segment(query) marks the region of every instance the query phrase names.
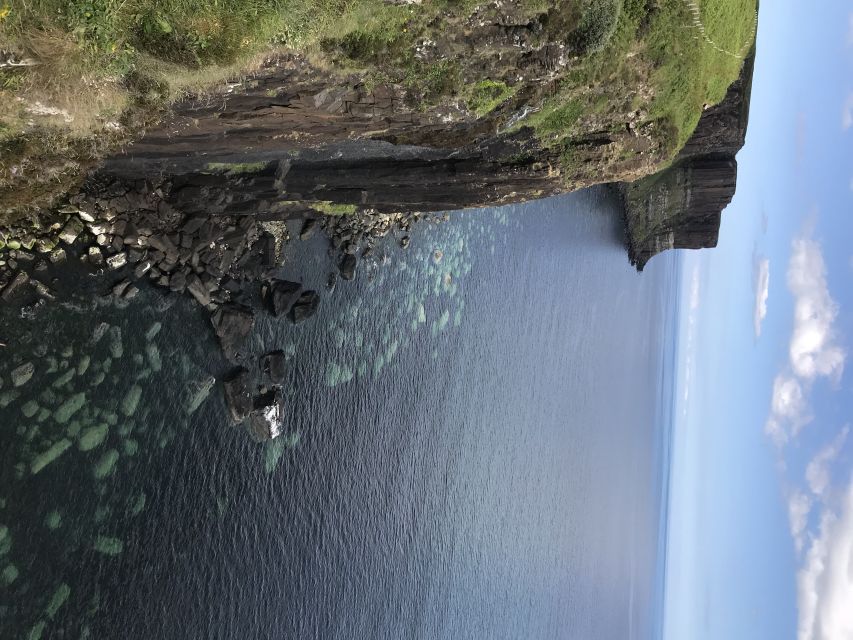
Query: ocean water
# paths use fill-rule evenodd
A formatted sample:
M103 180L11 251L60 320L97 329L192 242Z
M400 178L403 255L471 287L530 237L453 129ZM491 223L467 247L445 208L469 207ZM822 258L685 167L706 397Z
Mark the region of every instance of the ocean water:
M287 433L272 443L256 443L243 429L227 425L220 388L205 381L226 371L205 315L187 300L165 298L148 287L125 309L92 297L110 283L83 280L74 302L48 306L33 319L21 319L13 309L0 309L2 349L0 403L0 638L186 639L515 638L652 639L659 631L669 432L669 417L677 261L664 254L638 275L625 258L617 203L606 190L589 191L521 206L452 213L447 222L416 224L406 251L389 238L349 282L324 295L318 316L301 326L260 315L251 342L256 353L282 348L289 356ZM321 237L288 245L285 275L321 288L334 264ZM28 360L36 366L32 380L14 389L9 372Z

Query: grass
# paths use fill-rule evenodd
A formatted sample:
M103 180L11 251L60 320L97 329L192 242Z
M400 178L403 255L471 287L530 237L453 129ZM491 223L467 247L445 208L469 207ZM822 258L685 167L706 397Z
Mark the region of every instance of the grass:
M649 125L665 159L672 159L694 131L704 107L722 101L728 87L738 76L743 60L720 52L703 40L693 24L693 17L686 0L626 0L619 2L588 0L581 22L592 30L587 34L575 32L574 38L586 44L589 55L582 57L536 114L522 123L532 125L542 140L552 144L571 141L591 129L624 130L627 115L636 110L643 112L641 125ZM729 51L745 53L754 38L756 0L697 0L702 22L709 37L720 47ZM608 10L615 21L607 19Z
M489 79L485 79L473 85L466 100L468 108L479 116L485 115L491 112L516 93L518 87L511 87L501 81L496 81Z

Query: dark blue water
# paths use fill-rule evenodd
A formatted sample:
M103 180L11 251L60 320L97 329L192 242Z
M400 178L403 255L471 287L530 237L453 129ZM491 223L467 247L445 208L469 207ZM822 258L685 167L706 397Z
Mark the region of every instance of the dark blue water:
M452 214L449 223L416 225L408 251L388 239L374 264L361 264L356 278L325 297L315 320L300 327L261 317L252 340L257 353L281 347L290 355L288 433L272 443L257 444L241 429L227 425L219 388L190 412L200 382L223 365L203 314L185 299L164 310L159 292L147 290L126 310L105 304L55 305L30 322L0 311L7 340L0 397L0 578L0 636L58 638L654 638L659 621L663 498L667 466L668 416L676 262L663 255L637 275L625 258L616 203L602 190L521 206ZM320 286L333 264L318 239L289 247L286 274ZM36 363L33 379L11 394L10 371L23 360ZM114 326L96 343L92 338L101 322ZM86 396L67 420L69 397ZM63 450L52 462L41 455L53 446Z

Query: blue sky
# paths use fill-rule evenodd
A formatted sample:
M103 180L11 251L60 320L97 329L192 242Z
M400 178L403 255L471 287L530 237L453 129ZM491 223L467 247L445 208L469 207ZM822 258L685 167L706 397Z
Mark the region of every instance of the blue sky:
M762 1L750 121L746 144L739 156L738 192L724 215L718 248L684 253L674 434L664 633L666 640L744 639L853 640L853 433L853 375L847 361L853 341L853 4L850 0Z

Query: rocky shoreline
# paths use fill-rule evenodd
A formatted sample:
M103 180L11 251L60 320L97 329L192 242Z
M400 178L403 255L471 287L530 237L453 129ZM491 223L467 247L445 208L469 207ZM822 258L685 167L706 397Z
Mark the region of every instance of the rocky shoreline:
M375 252L378 240L390 235L404 248L408 246L410 226L418 220L443 221L447 216L362 212L345 216L306 212L261 221L252 216L184 214L168 203L171 185L140 181L131 185L119 181L106 184L90 183L55 212L50 220L33 220L30 228L0 231L0 303L19 308L22 319L37 319L40 308L51 302L62 301L76 285L62 281L72 262L102 283L100 298L118 306L126 305L139 294L141 287L153 286L163 294L164 307L182 294L204 309L230 368L199 384L199 402L203 402L215 380L219 380L233 424L246 426L257 439L272 439L281 434L285 410L282 386L287 362L282 352L255 354L245 348L258 314L268 314L296 325L310 320L320 307L322 293L281 277L282 247L290 242L307 241L320 232L328 238L328 249L339 269L328 274L326 290L330 293L340 280L351 281L362 263L380 264L383 258ZM12 378L22 379L28 373L18 366Z

